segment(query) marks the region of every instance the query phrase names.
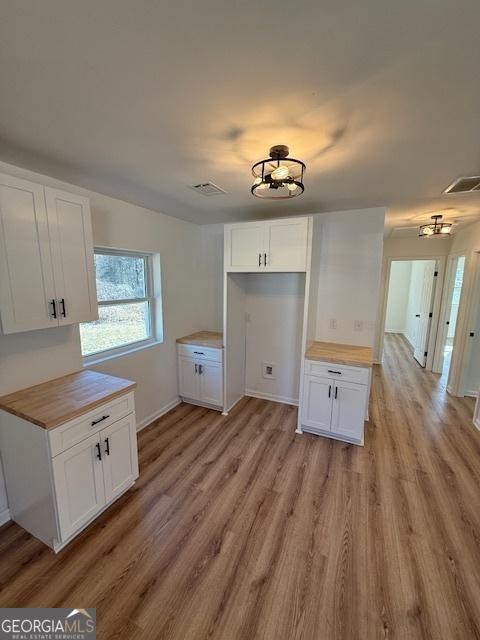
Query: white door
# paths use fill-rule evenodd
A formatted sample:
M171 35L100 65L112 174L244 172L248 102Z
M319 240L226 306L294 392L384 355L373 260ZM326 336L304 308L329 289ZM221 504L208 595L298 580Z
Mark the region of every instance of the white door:
M55 294L44 191L43 186L0 174L0 302L2 329L4 334L49 327L58 325L54 310Z
M308 218L304 217L299 218L294 218L277 220L269 222L265 222L265 235L266 271L306 271L308 228Z
M421 366L425 368L426 362L426 355L430 332L431 318L433 307L435 273L435 261L429 261L425 263L424 269L422 289L418 321L415 342L414 356Z
M263 271L265 254L263 243L264 235L264 222L253 222L251 223L242 223L225 226L225 267L227 271L238 271L242 272Z
M198 368L198 364L192 359L181 356L178 357L179 381L179 395L186 398L195 399L199 399L200 394Z
M343 382L335 382L335 387L333 395L333 403L331 427L331 432L353 440L360 442L363 438L368 386L358 384L341 381Z
M60 526L61 540L64 541L72 535L99 512L105 506L105 494L102 457L100 439L97 433L55 457L52 462L54 482L57 504L57 509Z
M98 318L96 293L90 208L88 198L46 187L45 192L52 251L56 295L58 303L60 324L69 324L94 320Z
M106 503L110 502L117 497L131 485L138 476L138 468L137 445L135 414L130 414L125 418L117 421L100 432L100 442L102 452Z
M223 404L223 367L221 363L206 361L198 362L198 367L200 383L200 397L201 401L210 404L220 406Z
M305 376L304 383L304 399L302 409L302 426L306 426L325 431L330 431L331 422L334 381L327 378L316 377L312 376Z

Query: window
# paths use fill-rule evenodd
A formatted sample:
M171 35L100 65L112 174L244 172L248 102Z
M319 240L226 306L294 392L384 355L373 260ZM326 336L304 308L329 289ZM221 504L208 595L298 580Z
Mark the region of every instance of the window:
M98 320L80 325L82 355L92 361L98 353L105 357L122 353L131 349L154 341L154 329L153 314L154 304L152 274L152 255L102 249L95 249L94 261L95 265L98 308Z

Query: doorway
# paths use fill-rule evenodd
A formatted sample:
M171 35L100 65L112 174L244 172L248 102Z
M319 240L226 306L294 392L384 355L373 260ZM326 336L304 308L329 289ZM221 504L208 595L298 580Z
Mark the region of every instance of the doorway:
M454 341L457 324L458 313L463 285L465 265L465 256L461 256L450 256L447 264L446 279L444 293L444 299L442 305L441 319L438 334L436 350L436 356L433 371L440 373L447 385L454 346Z
M434 258L425 260L392 260L388 283L385 323L385 333L394 333L401 334L406 342L413 357L421 367L425 367L432 362L433 358L428 358L430 341L435 338L433 329L436 286L436 280L438 273L437 262Z

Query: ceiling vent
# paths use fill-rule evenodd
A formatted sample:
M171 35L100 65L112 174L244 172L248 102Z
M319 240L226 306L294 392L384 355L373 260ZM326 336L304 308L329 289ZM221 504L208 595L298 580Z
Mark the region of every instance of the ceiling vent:
M201 183L193 185L189 185L191 189L206 196L212 196L216 195L225 194L226 192L215 184L211 182L204 182L206 183Z
M451 184L445 189L443 193L447 194L456 193L466 193L480 191L480 176L471 176L467 177L459 177Z

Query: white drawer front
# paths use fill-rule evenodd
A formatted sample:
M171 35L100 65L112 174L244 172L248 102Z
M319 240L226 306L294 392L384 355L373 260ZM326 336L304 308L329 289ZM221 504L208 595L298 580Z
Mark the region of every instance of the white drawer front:
M134 412L134 393L128 393L98 407L91 411L48 432L50 443L51 455L53 457L64 451L119 419L129 414Z
M367 385L369 380L369 369L365 368L348 366L310 360L306 360L305 365L305 374L315 376L326 377L332 379L358 383Z
M197 360L208 360L218 362L223 362L223 349L212 348L202 347L191 345L178 344L177 346L179 355L196 359Z

